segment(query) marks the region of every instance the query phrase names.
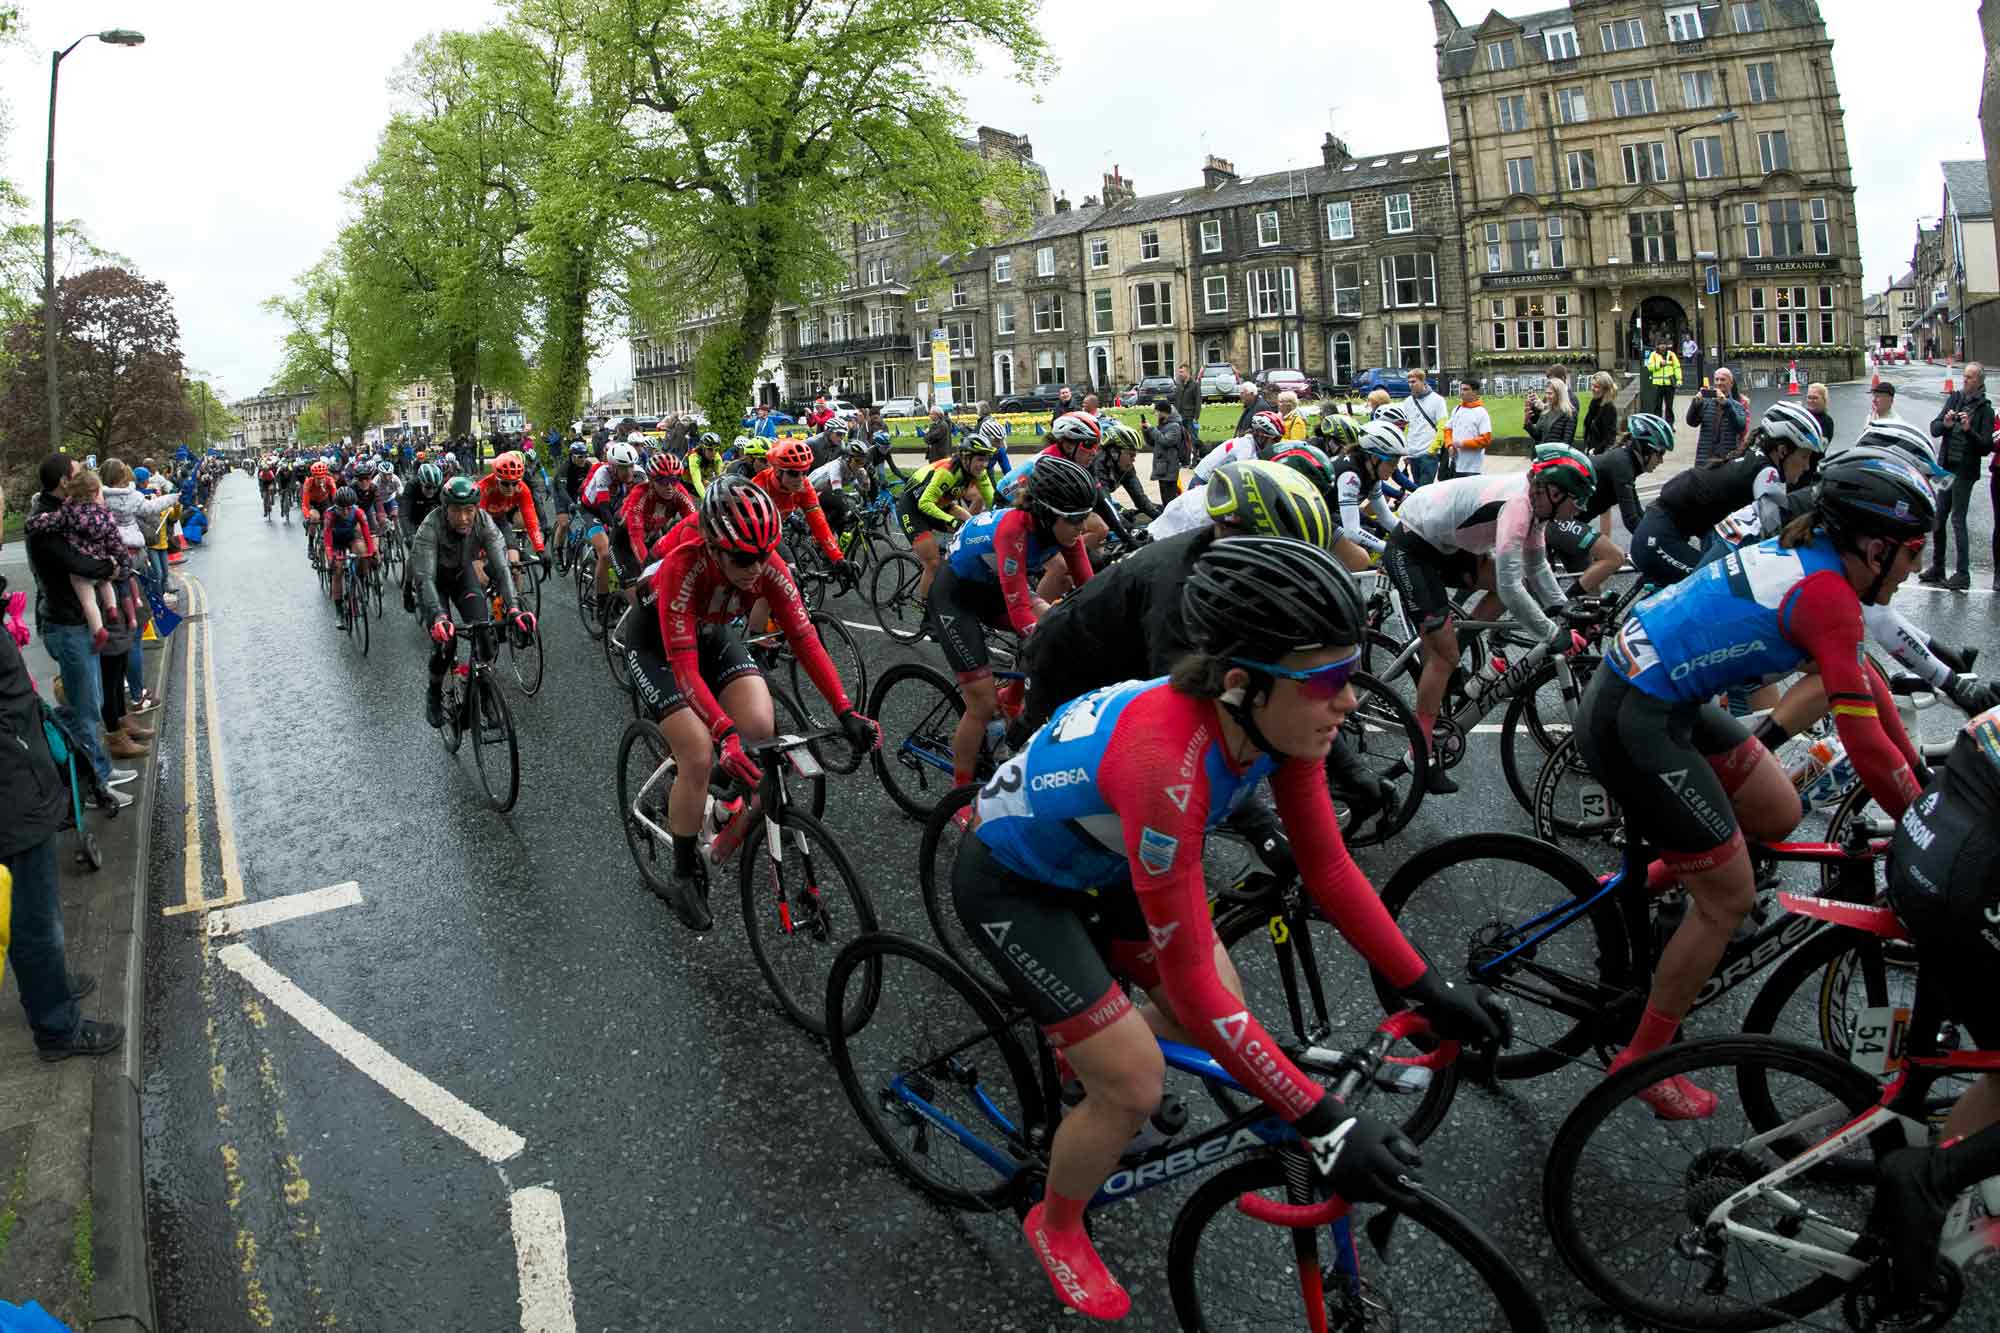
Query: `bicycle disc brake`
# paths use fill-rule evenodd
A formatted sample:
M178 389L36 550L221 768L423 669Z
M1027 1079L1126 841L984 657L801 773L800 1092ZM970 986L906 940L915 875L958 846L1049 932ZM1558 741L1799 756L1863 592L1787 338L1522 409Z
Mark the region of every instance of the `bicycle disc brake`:
M1948 1326L1958 1310L1965 1292L1963 1273L1955 1263L1939 1255L1933 1289L1911 1306L1899 1306L1890 1295L1890 1276L1886 1264L1876 1263L1843 1295L1842 1312L1850 1328L1860 1333L1925 1333Z
M1465 734L1452 716L1441 712L1435 720L1432 736L1431 762L1441 763L1446 770L1454 768L1464 757L1466 745Z

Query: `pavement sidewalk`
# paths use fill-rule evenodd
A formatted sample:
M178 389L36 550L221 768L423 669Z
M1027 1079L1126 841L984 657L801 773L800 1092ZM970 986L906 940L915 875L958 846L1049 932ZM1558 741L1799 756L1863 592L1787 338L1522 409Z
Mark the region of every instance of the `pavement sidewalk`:
M131 789L136 802L113 815L86 810L105 863L94 872L74 860L75 833L57 834L69 970L98 977L97 991L81 1003L85 1016L120 1021L128 1030L122 1049L108 1056L43 1063L35 1052L11 971L0 989L0 1298L19 1303L32 1299L79 1333L150 1333L156 1326L148 1259L139 1096L144 1056L144 958L149 850L158 791L158 762L148 757ZM162 734L178 706L173 694L184 634L145 649L147 683L163 700L144 720ZM33 588L20 544L12 543L0 555L0 568L13 588ZM26 650L28 664L46 698L58 674L38 640Z

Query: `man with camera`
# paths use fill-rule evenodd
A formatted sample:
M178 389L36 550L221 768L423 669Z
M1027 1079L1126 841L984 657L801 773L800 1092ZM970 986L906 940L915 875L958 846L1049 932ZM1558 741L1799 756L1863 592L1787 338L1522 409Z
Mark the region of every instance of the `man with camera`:
M1930 566L1919 575L1920 582L1962 592L1970 589L1968 511L1981 460L1991 452L1995 417L1993 406L1985 395L1983 366L1977 362L1966 363L1963 388L1949 396L1943 408L1930 425L1931 435L1940 441L1940 462L1952 475L1944 485L1937 510ZM1944 573L1947 545L1947 521L1957 543L1956 571L1948 580Z

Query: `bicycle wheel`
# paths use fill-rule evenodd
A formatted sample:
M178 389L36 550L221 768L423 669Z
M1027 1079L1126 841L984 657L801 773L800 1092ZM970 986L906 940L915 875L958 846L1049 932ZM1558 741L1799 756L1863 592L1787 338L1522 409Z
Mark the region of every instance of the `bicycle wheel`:
M369 596L365 588L357 594L350 591L350 598L353 615L353 631L364 659L368 654L370 645L370 629Z
M593 553L579 558L575 568L575 584L578 610L586 632L592 640L600 640L605 636L606 629L599 616L594 570L595 562Z
M667 758L667 748L655 723L642 719L629 722L622 736L617 757L616 795L618 815L634 862L645 884L657 894L665 894L672 884L673 850L670 837L663 832L668 829L667 802L676 774L671 768L641 802L639 794Z
M816 820L825 817L827 780L823 774L806 780L788 769L784 775L788 799L795 805L802 805ZM779 733L801 735L812 729L796 701L781 687L770 688L774 709L774 720ZM847 750L845 740L834 739L830 742L816 741L806 748L826 768L824 750Z
M884 673L876 685L867 711L882 727L883 745L870 757L877 776L898 806L917 819L927 819L938 801L953 788L953 735L965 707L954 684L940 672L920 663L899 663Z
M1552 661L1544 664L1509 700L1501 726L1501 767L1511 792L1525 811L1534 812L1533 790L1544 760L1569 735L1571 724ZM1588 679L1583 668L1572 663L1580 685Z
M870 577L869 599L876 622L887 636L899 644L918 643L925 635L925 611L917 596L924 564L915 554L905 551L891 551L878 561Z
M1047 1143L1056 1120L1030 1054L1040 1048L1031 1019L1011 1006L1001 1007L947 958L924 944L898 935L878 932L847 946L833 962L824 1005L830 1058L846 1096L871 1139L899 1171L923 1192L948 1205L970 1211L1009 1207L1014 1192L1013 1175ZM859 1012L864 1020L851 1028L830 1018ZM872 1004L855 998L856 987L875 987Z
M1566 738L1546 757L1534 782L1532 811L1536 836L1548 841L1566 840L1585 841L1605 839L1617 826L1621 817L1618 807L1578 753L1574 736Z
M1644 991L1631 992L1631 949L1624 922L1609 894L1562 927L1534 925L1568 903L1580 907L1599 892L1595 876L1561 849L1514 833L1464 835L1429 847L1404 863L1382 890L1382 903L1415 947L1435 963L1448 980L1482 983L1513 1000L1514 1050L1498 1056L1497 1073L1504 1078L1532 1077L1558 1069L1610 1031L1622 1039L1636 1022ZM1377 976L1377 992L1384 1009L1403 1007L1398 995Z
M853 633L838 615L827 611L814 611L810 619L848 697L857 707L868 698L869 681L866 662ZM831 707L826 705L795 654L787 654L787 677L792 697L803 705L816 700L807 711L815 726L829 725L834 721ZM859 756L855 756L843 767L835 766L838 773L852 773L859 765Z
M954 821L957 813L977 798L978 788L970 785L953 790L939 801L926 822L918 853L920 892L936 941L956 964L997 999L1005 1001L1009 994L1007 985L967 935L957 913L952 888L952 875L960 845L972 834Z
M1331 1228L1283 1228L1243 1214L1237 1202L1250 1193L1276 1203L1303 1203L1281 1156L1269 1153L1227 1168L1208 1179L1189 1198L1175 1220L1166 1263L1176 1313L1183 1330L1319 1327L1342 1330L1381 1327L1469 1330L1543 1330L1547 1325L1532 1291L1503 1252L1481 1230L1434 1195L1419 1189L1416 1207L1396 1211L1393 1255L1370 1239L1382 1210L1372 1205L1356 1206Z
M369 571L366 584L367 591L372 595L374 603L374 614L376 619L381 619L385 611L385 587L381 569L378 565Z
M537 694L543 682L545 670L545 651L539 625L525 648L519 644L511 631L505 631L510 670L517 685L528 698Z
M1592 1292L1621 1312L1656 1325L1680 1329L1754 1329L1772 1327L1816 1310L1847 1290L1842 1281L1790 1260L1778 1244L1727 1243L1706 1223L1716 1206L1875 1104L1879 1090L1870 1077L1824 1052L1766 1037L1728 1036L1681 1042L1627 1067L1595 1087L1566 1118L1549 1151L1542 1192L1547 1229L1566 1265ZM1791 1176L1782 1192L1794 1207L1777 1208L1769 1197L1753 1197L1732 1211L1733 1221L1763 1232L1846 1253L1862 1230L1872 1202L1873 1151L1865 1139L1834 1159L1853 1169ZM1648 1085L1678 1074L1721 1093L1714 1115L1702 1120L1662 1121L1635 1095ZM1753 1084L1768 1091L1773 1122L1748 1112L1745 1099L1727 1094ZM1781 1125L1790 1131L1771 1143L1762 1140Z
M1896 821L1887 815L1868 793L1865 785L1857 782L1828 817L1825 841L1842 844L1852 834L1863 834L1870 842L1884 848L1895 833ZM1856 898L1854 891L1843 889L1839 882L1841 867L1828 864L1821 869L1821 892L1829 897ZM1870 900L1879 901L1886 891L1887 859L1883 856L1876 859L1873 869L1875 891Z
M624 608L618 618L613 621L610 629L601 638L609 672L618 689L630 693L634 690L627 653L629 635L634 631L626 620L635 614L643 614L637 606Z
M469 679L472 748L474 760L487 800L498 813L510 811L517 799L519 790L519 760L517 735L510 710L495 678L489 670L476 670Z
M467 682L456 666L445 675L441 687L441 703L446 723L436 731L448 753L456 754L462 743L464 733L463 698Z
M742 908L751 951L768 985L789 1017L815 1035L826 1036L833 1015L825 1004L829 974L837 953L850 942L878 929L873 908L861 881L830 831L804 810L787 807L777 815L780 860L773 860L767 839L747 844L739 855ZM856 995L852 1008L843 1011L847 1025L858 1026L867 1016L866 996Z
M811 537L793 533L780 542L779 553L791 570L803 603L811 613L819 610L824 606L829 581L825 557Z
M1369 674L1358 672L1350 679L1357 696L1357 705L1340 726L1339 741L1375 775L1394 784L1400 791L1399 803L1364 821L1356 819L1354 809L1333 780L1329 759L1329 782L1344 839L1349 847L1371 846L1386 841L1409 823L1423 799L1427 779L1428 747L1413 709L1396 692Z

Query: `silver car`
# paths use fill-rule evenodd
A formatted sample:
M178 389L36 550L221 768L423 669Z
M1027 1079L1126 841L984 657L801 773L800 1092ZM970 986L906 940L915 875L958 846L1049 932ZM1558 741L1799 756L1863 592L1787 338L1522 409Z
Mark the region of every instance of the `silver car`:
M1211 364L1203 367L1200 373L1199 386L1203 399L1233 399L1239 395L1240 385L1236 372L1228 364Z

